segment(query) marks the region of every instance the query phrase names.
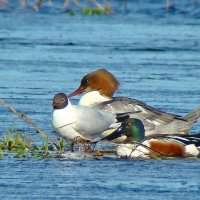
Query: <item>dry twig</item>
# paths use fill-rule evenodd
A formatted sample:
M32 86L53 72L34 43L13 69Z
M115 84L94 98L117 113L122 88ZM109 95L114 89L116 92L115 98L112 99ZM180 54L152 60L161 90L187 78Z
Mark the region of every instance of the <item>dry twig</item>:
M103 10L107 15L111 15L110 14L109 10L108 10L104 7L98 2L96 0L92 0L95 5L101 10Z
M48 136L46 133L45 133L32 122L31 121L25 114L18 112L10 105L4 101L4 100L0 98L0 103L7 107L7 108L15 114L20 118L22 119L28 124L36 130L37 132L38 133L50 143L58 150L59 148L59 146L52 141Z

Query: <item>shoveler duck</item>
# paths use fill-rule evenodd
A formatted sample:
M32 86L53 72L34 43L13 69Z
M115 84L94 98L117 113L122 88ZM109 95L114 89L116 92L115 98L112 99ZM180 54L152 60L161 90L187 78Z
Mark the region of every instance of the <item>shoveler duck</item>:
M119 157L134 158L147 158L164 156L165 157L181 157L198 156L200 152L199 153L200 145L200 134L188 135L184 135L178 134L174 135L166 134L159 134L151 136L145 136L145 131L144 126L141 120L132 118L129 118L124 121L119 128L109 135L103 138L102 137L102 141L109 140L107 141L122 142L124 143L119 144L117 148L117 154Z
M113 97L113 95L119 87L119 83L112 73L111 73L105 69L100 69L84 76L81 81L80 85L77 90L71 93L68 97L70 98L79 94L85 93L79 101L79 105L83 105L96 108L103 111L107 111L115 114L140 111L129 116L131 117L140 119L143 123L145 127L145 135L160 134L166 134L164 133L173 134L187 134L191 128L198 119L200 115L200 107L193 111L182 117L177 115L165 112L160 111L138 100L125 97Z
M128 118L130 116L122 115L118 115L108 112L97 110L97 109L79 105L72 105L67 97L64 93L59 93L54 96L52 104L53 108L53 115L52 122L53 126L58 134L63 138L67 140L74 140L78 138L82 138L84 140L92 140L97 137L101 137L101 133L106 130L110 128L116 128L119 126L120 122Z

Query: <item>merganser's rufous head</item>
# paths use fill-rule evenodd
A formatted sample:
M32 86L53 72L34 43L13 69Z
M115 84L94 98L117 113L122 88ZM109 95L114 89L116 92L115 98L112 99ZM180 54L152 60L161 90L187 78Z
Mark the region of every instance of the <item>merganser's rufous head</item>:
M52 105L54 109L62 109L66 107L67 107L68 103L69 103L68 100L67 96L63 93L58 93L54 96L53 100Z
M82 78L81 83L78 89L73 92L69 95L68 94L68 98L84 93L84 92L99 91L100 94L106 97L112 98L114 93L118 88L119 87L119 83L116 79L113 74L109 72L105 69L100 69L98 70L93 72L86 75Z

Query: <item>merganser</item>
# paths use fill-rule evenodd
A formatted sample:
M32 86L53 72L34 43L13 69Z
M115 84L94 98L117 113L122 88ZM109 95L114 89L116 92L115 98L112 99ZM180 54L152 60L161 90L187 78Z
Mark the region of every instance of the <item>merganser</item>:
M122 121L129 116L118 116L115 114L108 112L101 111L96 109L85 106L77 105L72 105L67 97L64 93L59 93L54 96L52 105L54 109L52 123L55 130L59 133L61 137L67 140L74 140L77 138L81 138L85 140L91 140L96 137L100 137L100 134L104 131L110 128L115 128L119 126L118 122Z
M188 135L174 134L176 135L164 134L159 134L145 137L145 133L144 126L141 120L132 118L130 118L122 122L121 126L116 129L113 133L101 139L101 140L105 140L112 141L122 138L124 143L119 145L117 148L117 155L121 157L136 158L142 157L143 158L147 158L156 156L157 157L161 156L170 157L181 157L198 156L200 152L199 153L200 145L200 134Z
M141 112L130 115L132 117L140 119L143 123L145 127L145 135L160 134L165 134L166 132L170 134L187 134L193 125L198 119L200 115L200 107L184 116L184 117L169 113L160 111L138 100L125 97L113 97L114 92L118 89L119 83L113 75L105 69L100 69L84 76L81 81L79 88L73 92L68 96L70 98L79 94L85 93L79 101L79 105L83 105L96 108L97 109L114 113L122 113L135 111L139 111Z

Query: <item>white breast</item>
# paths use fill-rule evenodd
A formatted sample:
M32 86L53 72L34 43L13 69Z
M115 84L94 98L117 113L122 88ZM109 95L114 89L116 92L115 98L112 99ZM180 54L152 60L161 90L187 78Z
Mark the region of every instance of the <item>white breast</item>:
M139 146L136 144L120 144L117 148L117 152L116 152L119 157L136 158L148 158L149 150L143 146L139 145ZM144 144L144 145L148 147L150 146L149 142L147 141L146 141L142 143Z
M63 109L55 110L53 112L53 116L52 123L55 130L61 137L68 140L72 140L77 137L81 137L84 138L83 136L76 131L74 129L76 121L73 111L74 110L71 110L69 106Z
M69 105L66 108L62 109L54 110L53 115L53 122L52 120L53 125L56 130L61 136L62 137L66 139L73 139L78 136L87 139L93 139L98 136L104 131L108 129L111 125L117 121L116 119L116 115L114 114L101 111L88 107L85 106Z
M103 102L110 100L111 100L110 98L102 96L98 91L91 91L93 92L89 92L83 95L79 102L79 105L82 105L92 107L92 105Z

